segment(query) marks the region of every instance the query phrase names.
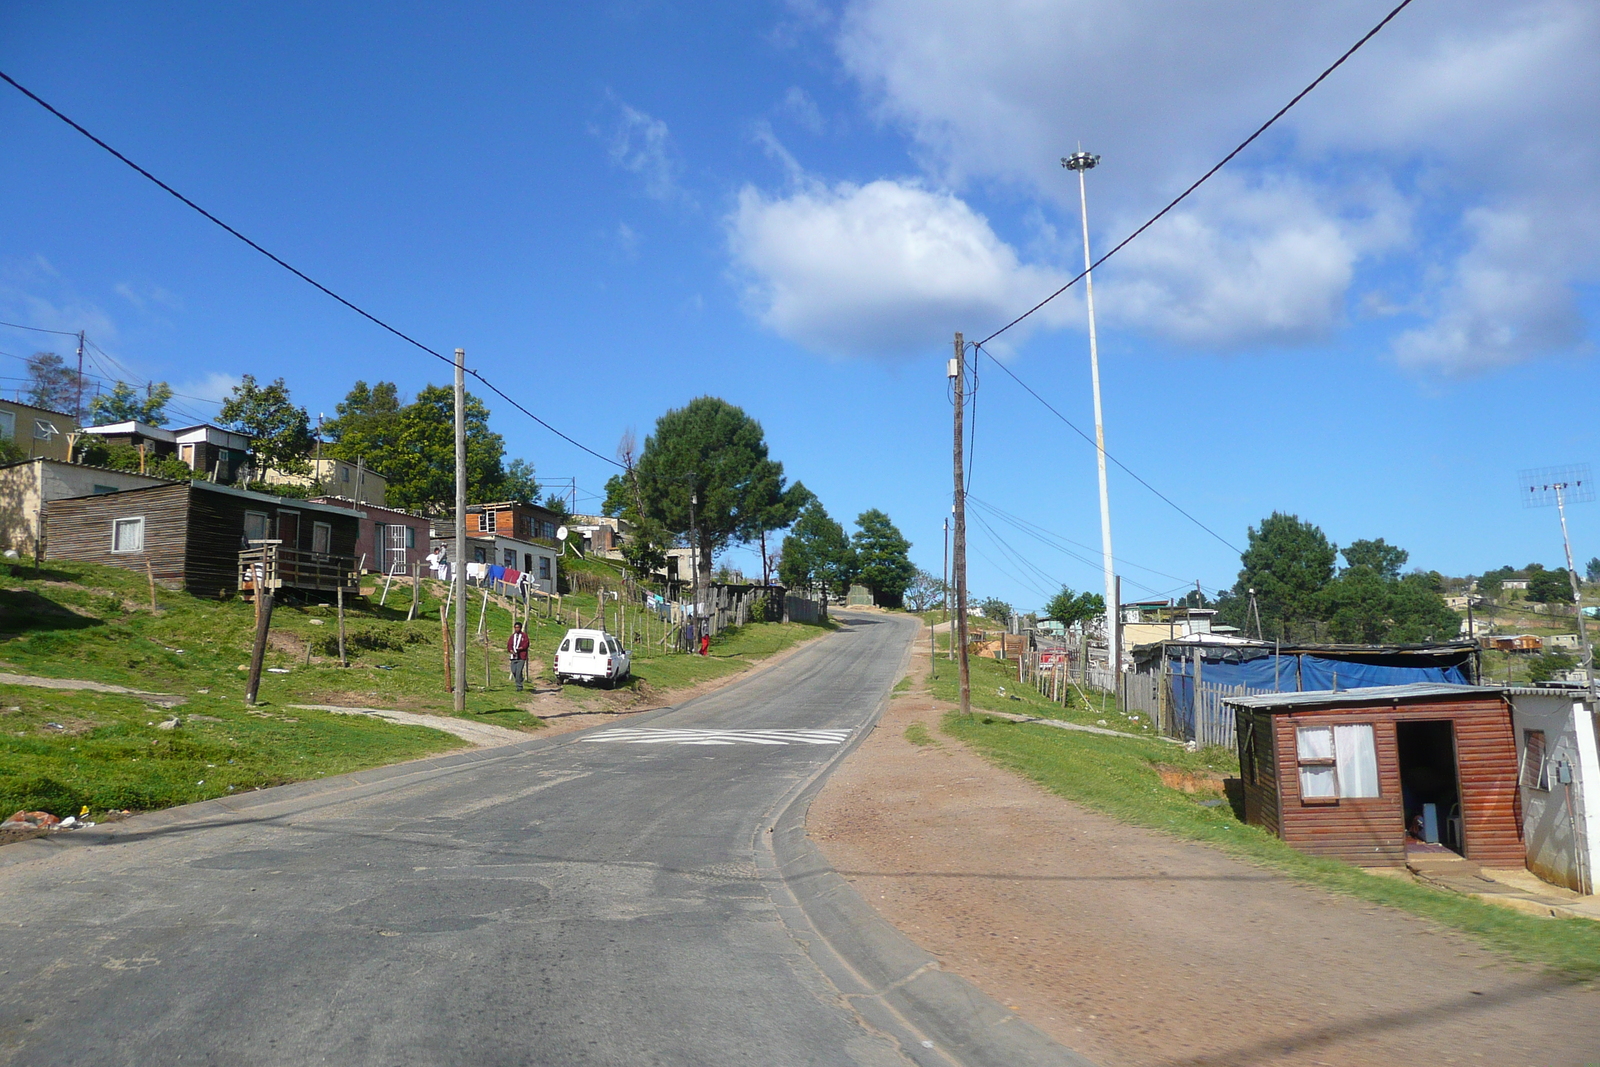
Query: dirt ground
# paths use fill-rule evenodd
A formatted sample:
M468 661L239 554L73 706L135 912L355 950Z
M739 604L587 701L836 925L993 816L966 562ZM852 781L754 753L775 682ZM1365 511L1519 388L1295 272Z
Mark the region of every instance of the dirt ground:
M881 725L833 776L809 813L809 831L835 866L883 915L942 962L1065 1044L1103 1065L1329 1065L1374 1067L1403 1064L1600 1065L1600 989L1506 962L1464 936L1401 912L1304 886L1201 845L1127 826L1072 804L988 762L937 729L944 709L916 688L894 699ZM910 723L923 722L938 743L918 747L903 736Z

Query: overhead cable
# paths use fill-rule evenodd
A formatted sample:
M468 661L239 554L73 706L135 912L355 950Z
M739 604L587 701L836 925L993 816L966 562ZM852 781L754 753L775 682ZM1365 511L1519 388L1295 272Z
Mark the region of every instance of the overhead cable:
M1134 231L1065 284L1026 311L978 342L981 347L1028 318L1058 297L1139 236L1183 201L1264 133L1375 36L1404 9L1411 4L1413 0L1402 0L1390 12L1270 118L1181 193Z
M133 170L202 216L273 262L359 315L405 342L453 367L455 360L430 347L345 298L243 234L133 161L1 70L0 78ZM539 417L505 393L477 371L468 369L464 371L526 416L579 449L605 462L622 469L623 464L584 445Z
M1121 461L1107 451L1105 455L1107 459L1195 525L1226 546L1242 555L1243 551L1205 524L1152 485ZM1092 446L1100 448L1094 439L1070 421L1057 409L1001 362L985 350L985 354L1002 370L1060 420Z

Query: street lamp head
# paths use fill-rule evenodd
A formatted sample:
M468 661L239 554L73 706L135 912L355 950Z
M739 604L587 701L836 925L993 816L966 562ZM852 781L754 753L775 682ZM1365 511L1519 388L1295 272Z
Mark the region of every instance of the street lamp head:
M1069 170L1082 171L1094 168L1100 162L1100 156L1088 153L1080 150L1070 156L1061 158L1061 165Z

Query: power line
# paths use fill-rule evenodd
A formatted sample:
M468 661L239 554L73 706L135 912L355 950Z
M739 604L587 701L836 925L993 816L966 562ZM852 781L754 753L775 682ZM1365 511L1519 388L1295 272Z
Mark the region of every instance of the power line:
M1095 547L1075 541L969 494L968 502L977 506L1000 520L1014 524L1026 533L1047 546L1055 549L1085 564L1098 568L1101 564L1100 560L1091 559L1063 547L1057 541L1091 552L1099 551ZM1188 579L1121 557L1113 557L1117 563L1182 583L1186 589L1193 584L1194 579Z
M454 359L435 350L345 298L243 234L133 161L1 70L0 78L121 162L214 224L270 260L354 312L398 338L443 362L454 366ZM513 399L477 371L469 369L465 372L532 420L569 443L594 457L619 468L624 466L613 458L602 455L559 430Z
M1402 0L1399 4L1285 105L1197 180L1148 220L1079 274L1028 310L978 342L979 346L988 343L1046 306L1135 239L1189 196L1252 143L1341 66L1397 16L1413 0Z
M1107 451L1106 458L1192 523L1226 546L1242 555L1242 550L1195 517ZM984 354L1020 386L1060 420L1092 446L1100 448L1092 438L1069 420L1059 411L993 355L984 350Z
M74 337L78 336L77 332L53 330L6 322L0 322L0 326L35 332ZM4 77L3 72L0 72L0 77Z

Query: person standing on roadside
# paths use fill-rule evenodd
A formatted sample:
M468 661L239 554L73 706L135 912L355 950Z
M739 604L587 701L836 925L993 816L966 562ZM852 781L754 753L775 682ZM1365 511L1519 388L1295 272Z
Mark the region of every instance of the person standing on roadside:
M517 691L523 691L529 648L529 640L521 622L516 622L507 644L507 651L510 658L510 670Z

